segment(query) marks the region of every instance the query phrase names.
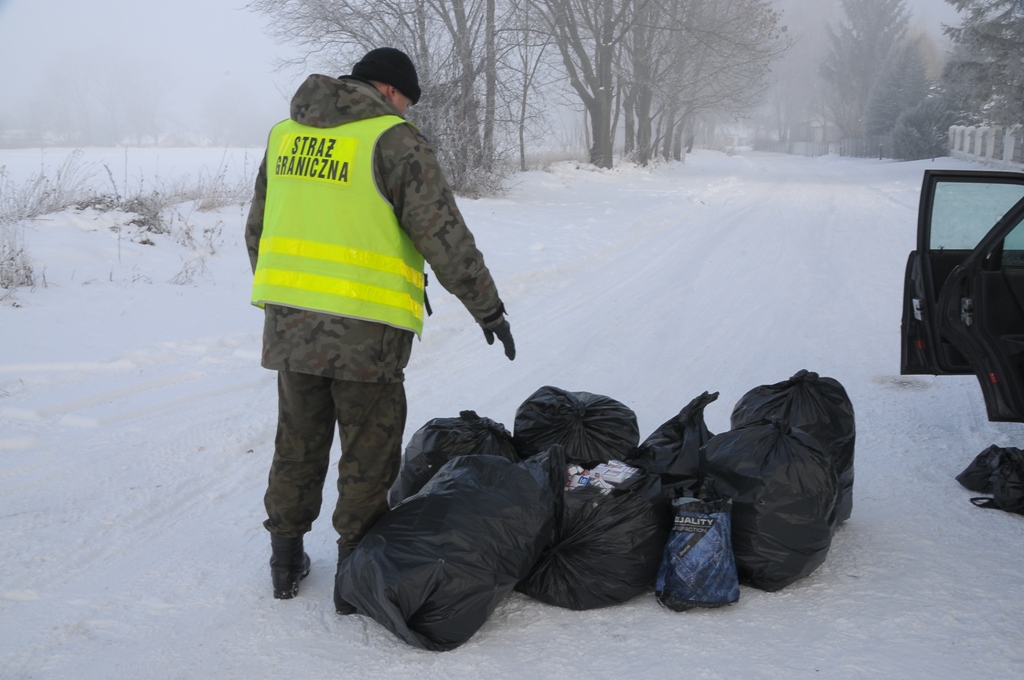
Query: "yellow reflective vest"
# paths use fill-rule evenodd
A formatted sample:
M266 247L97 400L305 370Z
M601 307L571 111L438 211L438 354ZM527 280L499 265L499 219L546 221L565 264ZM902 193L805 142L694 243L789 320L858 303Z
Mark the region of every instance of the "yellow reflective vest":
M422 333L424 313L424 260L398 222L390 203L380 194L373 177L373 153L378 138L387 130L406 121L396 116L386 115L328 128L315 128L287 120L276 125L270 133L267 156L267 196L251 301L260 308L269 303L379 322Z

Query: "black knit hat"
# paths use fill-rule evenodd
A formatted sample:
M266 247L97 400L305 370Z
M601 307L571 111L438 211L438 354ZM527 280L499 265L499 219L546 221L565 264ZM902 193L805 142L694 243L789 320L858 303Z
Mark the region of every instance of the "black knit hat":
M415 105L420 98L421 92L415 67L410 58L403 52L395 48L384 47L371 50L358 62L354 65L351 75L365 80L381 82L395 87Z

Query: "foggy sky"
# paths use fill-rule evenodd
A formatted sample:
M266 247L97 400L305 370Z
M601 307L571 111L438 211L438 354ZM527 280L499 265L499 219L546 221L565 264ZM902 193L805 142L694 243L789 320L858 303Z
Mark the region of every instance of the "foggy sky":
M247 0L0 0L0 130L18 126L30 112L29 101L53 102L53 98L85 88L101 91L120 89L128 93L148 93L158 100L162 115L188 128L210 124L230 125L234 114L239 124L268 125L287 115L287 100L306 74L295 70L275 72L276 59L295 56L291 48L275 44L264 31L267 18L244 9ZM938 22L959 23L955 10L943 0L906 0L907 7L938 35ZM798 10L801 3L817 3L829 0L780 0L779 5Z
M933 28L938 33L940 23L959 25L959 15L953 7L944 0L905 0L906 7L912 14L911 25L914 26L918 17L922 19L926 26Z
M194 125L211 109L238 107L250 115L266 118L269 124L287 115L287 101L304 74L294 72L274 72L277 59L294 55L290 48L277 45L264 33L265 17L244 9L246 0L0 0L0 127L18 122L27 102L85 88L123 88L128 91L156 90L161 109L168 118Z

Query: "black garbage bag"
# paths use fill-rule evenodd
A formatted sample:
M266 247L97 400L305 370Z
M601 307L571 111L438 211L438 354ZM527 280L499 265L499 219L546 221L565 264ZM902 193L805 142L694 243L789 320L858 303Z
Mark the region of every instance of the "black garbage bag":
M512 441L512 436L504 426L491 419L479 416L473 410L461 411L458 418L438 418L430 420L412 436L404 452L399 474L388 494L389 506L393 508L404 499L417 493L446 462L460 455L495 455L517 463L519 459Z
M838 496L833 528L850 517L852 512L854 473L855 421L853 406L843 386L833 378L821 377L816 373L801 369L788 380L775 384L756 387L743 396L736 404L731 416L731 425L733 429L779 417L786 419L791 427L800 429L818 439L825 454L834 460L839 480Z
M778 590L811 573L825 561L833 535L831 523L836 500L837 477L832 460L823 453L816 438L798 429L789 427L784 419L776 418L770 422L751 425L717 435L705 446L702 467L707 481L713 484L717 494L733 499L732 527L733 545L740 581L768 591Z
M740 595L738 575L732 547L731 528L731 516L732 500L727 498L703 499L692 497L680 497L673 501L674 523L657 577L655 591L657 602L673 611L683 611L697 607L710 608L723 606L738 601Z
M566 490L557 517L554 537L528 575L516 586L516 590L548 604L575 610L588 610L621 603L650 590L656 577L672 521L670 504L661 491L659 476L639 471L606 495L592 486ZM585 468L592 468L596 462L578 463Z
M369 616L412 646L434 651L452 650L467 641L485 622L496 605L524 578L550 541L555 521L555 506L565 484L564 454L559 446L518 464L497 456L481 455L460 456L446 463L420 491L383 515L343 564L336 580L341 597L361 614Z
M998 467L998 460L1004 449L995 445L991 445L981 452L960 474L956 476L956 480L964 487L972 492L989 494L992 490L992 477L994 469Z
M701 482L700 463L700 450L712 437L704 421L704 408L718 398L718 393L705 392L688 403L675 417L664 423L641 443L639 447L628 457L627 461L639 463L648 471L660 475L667 494L670 498L686 495L696 496Z
M519 406L514 423L514 440L519 456L526 458L555 444L564 446L567 459L606 462L616 459L623 460L639 443L639 431L635 414L632 409L609 397L585 392L570 392L553 386L546 386L539 389Z
M986 449L962 472L956 478L965 488L978 493L991 494L990 498L980 497L970 499L977 507L998 509L1017 514L1024 514L1024 451L1014 447L998 447L993 445Z

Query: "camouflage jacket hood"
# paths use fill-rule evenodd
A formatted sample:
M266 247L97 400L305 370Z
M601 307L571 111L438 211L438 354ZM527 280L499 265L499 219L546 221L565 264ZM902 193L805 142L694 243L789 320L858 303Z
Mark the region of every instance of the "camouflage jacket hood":
M309 76L296 91L291 101L290 118L298 123L320 128L333 127L365 119L386 115L402 116L388 99L369 82L351 77L334 78L330 76L315 74Z
M413 125L395 125L380 136L374 152L374 177L381 194L392 206L400 225L436 275L432 279L461 301L476 322L490 327L502 322L504 308L491 274L458 208L454 196L430 144ZM411 350L413 332L374 322L269 304L265 308L263 367L362 382L402 382ZM400 115L397 109L371 83L350 77L335 78L311 74L297 90L291 102L291 119L298 123L322 129L382 115ZM258 258L267 188L267 162L265 157L257 175L252 203L246 225L245 238L253 271Z

